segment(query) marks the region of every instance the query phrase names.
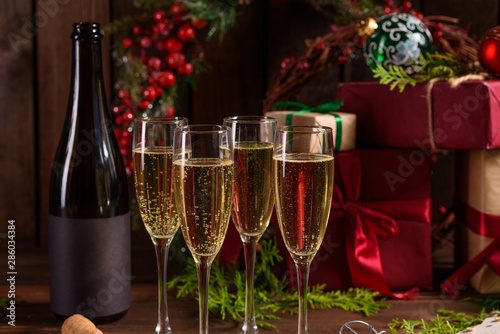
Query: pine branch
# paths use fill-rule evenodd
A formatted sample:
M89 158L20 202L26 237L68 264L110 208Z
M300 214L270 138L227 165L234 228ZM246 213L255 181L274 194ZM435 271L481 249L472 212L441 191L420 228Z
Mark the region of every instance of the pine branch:
M400 331L410 334L454 334L467 328L473 326L480 324L488 315L484 309L479 313L473 316L462 313L457 313L451 310L439 309L438 308L436 317L426 322L424 319L414 321L410 320L393 320L388 326L393 334L401 333Z
M258 326L275 327L269 320L280 320L279 314L295 314L298 310L298 296L297 291L290 291L284 279L278 279L273 272L276 262L283 260L272 240L264 240L260 243L261 248L257 255L259 260L255 266L255 312ZM209 298L209 311L213 314L220 314L223 320L228 316L243 322L245 313L245 270L236 263L230 266L221 266L216 259L212 265L210 281ZM378 293L365 289L350 289L344 292L340 291L325 291L323 284L309 288L308 300L312 308L331 308L335 307L354 312L358 312L367 316L375 314L382 308L387 308L391 305L386 303L384 299L380 299ZM175 277L167 283L168 289L177 289L177 297L197 296L198 291L197 270L192 258L183 273Z

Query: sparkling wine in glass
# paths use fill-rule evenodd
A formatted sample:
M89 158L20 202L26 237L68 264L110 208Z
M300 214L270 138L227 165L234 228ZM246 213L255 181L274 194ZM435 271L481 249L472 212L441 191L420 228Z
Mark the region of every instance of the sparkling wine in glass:
M231 212L233 188L234 168L233 147L231 139L231 131L228 127L215 125L193 125L180 127L175 129L173 159L173 174L175 205L181 221L181 229L187 245L193 257L197 267L199 286L199 333L204 334L208 333L208 295L210 268L213 261L221 248L227 229Z
M258 333L254 309L254 270L257 244L267 228L274 206L273 161L273 143L275 130L278 122L275 118L260 116L235 116L224 119L224 124L232 129L232 138L234 149L234 183L232 219L240 235L244 248L246 271L245 318L241 333L251 334Z
M134 179L138 204L143 222L152 240L155 247L158 271L158 321L155 332L157 334L167 334L172 333L168 316L166 283L167 275L167 262L169 246L180 225L180 219L173 202L172 167L173 141L174 129L179 126L187 124L187 119L182 117L147 117L135 119L134 124L133 149Z
M276 198L276 208L280 230L285 244L296 266L298 280L299 302L298 334L307 334L307 294L309 270L311 262L321 245L327 225L332 200L334 172L333 142L332 129L328 127L314 126L287 126L277 130L275 137L273 158L274 162L274 174Z

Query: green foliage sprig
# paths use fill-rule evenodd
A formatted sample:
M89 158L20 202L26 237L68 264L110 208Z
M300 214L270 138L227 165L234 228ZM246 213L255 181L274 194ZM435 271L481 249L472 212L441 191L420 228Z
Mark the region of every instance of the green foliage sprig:
M295 314L298 310L298 295L296 291L289 291L286 279L280 279L274 274L273 269L278 261L282 260L273 240L263 240L260 244L260 249L258 253L258 260L255 266L255 308L256 318L259 326L276 327L268 320L280 320L279 314ZM216 260L213 264L211 270L208 306L209 310L212 314L220 314L223 320L228 316L243 322L245 313L245 269L236 263L229 266L222 266ZM308 295L308 302L312 308L332 308L336 307L355 312L359 312L367 316L375 314L382 308L389 308L390 304L386 303L385 298L379 298L378 293L367 289L352 288L347 291L325 291L325 285L318 285L310 288ZM184 272L168 282L168 289L176 289L178 298L189 296L197 296L198 290L198 285L196 265L191 259L188 263Z
M420 58L415 61L420 67L418 73L414 74L409 74L403 67L392 65L387 69L380 65L373 69L374 78L379 78L380 84L389 84L392 91L396 86L401 93L407 85L415 86L418 83L423 83L428 82L433 79L446 80L463 76L470 74L475 74L480 73L480 69L473 65L465 62L453 54L447 53L436 53L425 55L421 54Z
M417 321L405 320L394 320L388 326L393 334L403 333L414 334L455 334L460 331L464 330L469 327L483 323L481 322L488 317L488 313L484 309L476 315L468 315L464 313L458 313L450 310L438 309L436 317L426 321L422 319Z

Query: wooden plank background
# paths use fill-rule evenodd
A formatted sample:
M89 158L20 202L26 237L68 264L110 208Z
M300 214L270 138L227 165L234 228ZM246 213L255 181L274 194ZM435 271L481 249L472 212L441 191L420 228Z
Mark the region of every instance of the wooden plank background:
M5 237L7 219L16 219L17 239L27 245L39 245L44 249L47 244L48 184L51 164L59 139L68 99L71 57L71 24L78 21L97 21L102 24L135 12L131 0L5 0L0 7L0 169L0 219L0 236ZM206 43L206 58L211 66L211 70L197 79L197 90L188 95L180 114L189 116L191 123L220 123L225 116L240 114L259 114L266 91L279 71L281 60L292 55L299 55L305 51L304 40L326 33L333 22L311 8L306 2L292 1L254 0L250 6L241 6L236 26L220 44L216 39ZM468 27L477 38L499 22L500 0L440 0L416 0L414 6L428 14L439 14L458 17L464 27ZM370 80L370 74L361 59L346 65L332 67L316 78L303 89L301 96L303 102L314 105L335 99L336 85L342 81ZM112 97L112 66L109 47L110 39L104 39L104 65L108 96Z

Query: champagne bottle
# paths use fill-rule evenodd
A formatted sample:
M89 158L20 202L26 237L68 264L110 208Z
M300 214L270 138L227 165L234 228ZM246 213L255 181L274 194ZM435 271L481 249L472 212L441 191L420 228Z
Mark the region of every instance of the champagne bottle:
M127 312L131 302L130 290L131 282L130 216L129 207L128 184L124 165L113 130L104 90L101 55L101 35L98 23L74 23L71 36L73 47L73 58L70 94L66 117L60 141L51 170L49 216L50 303L52 312L59 318L63 319L76 313L82 314L96 323L106 323L118 320Z

